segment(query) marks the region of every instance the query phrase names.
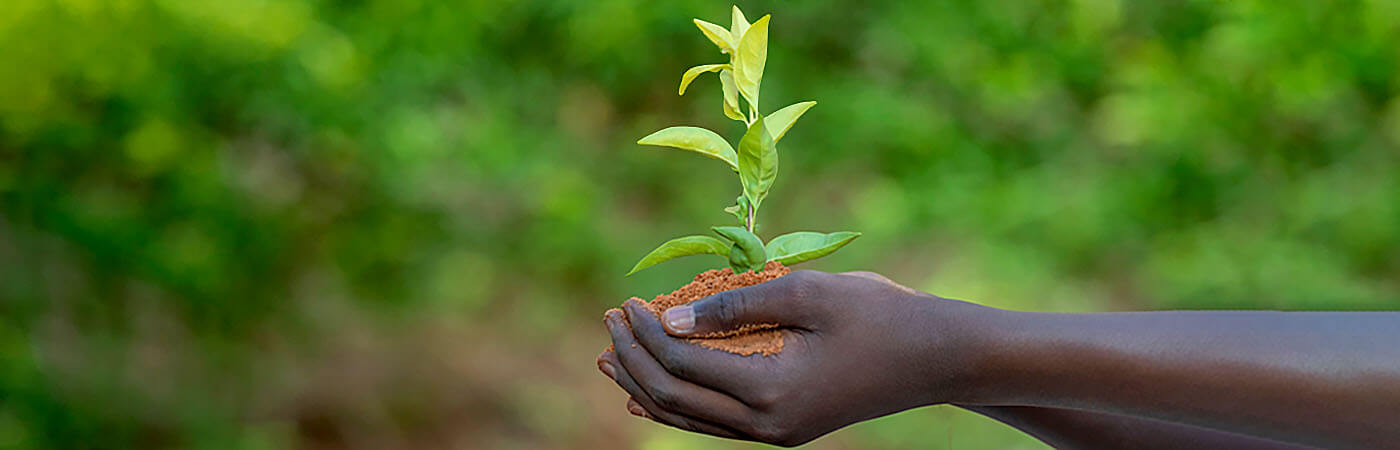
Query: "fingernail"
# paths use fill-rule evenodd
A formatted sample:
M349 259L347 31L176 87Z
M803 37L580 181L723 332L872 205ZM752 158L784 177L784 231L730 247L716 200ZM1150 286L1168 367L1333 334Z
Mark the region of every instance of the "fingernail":
M692 330L695 324L695 314L692 307L688 305L683 305L667 309L664 314L664 321L667 327L673 331L682 333L687 332Z
M615 369L611 363L607 361L599 361L599 368L605 375L611 379L615 380Z
M637 403L633 400L629 400L627 407L628 412L636 416L646 418L646 414L645 410Z

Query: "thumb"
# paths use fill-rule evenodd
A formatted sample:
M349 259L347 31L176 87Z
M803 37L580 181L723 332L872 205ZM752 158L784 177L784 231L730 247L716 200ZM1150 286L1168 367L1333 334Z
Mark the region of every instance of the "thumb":
M669 334L685 337L734 330L748 324L774 324L790 326L802 326L803 317L798 316L805 309L800 299L809 289L803 286L812 281L808 271L794 273L760 284L722 292L682 305L669 308L662 315L662 322Z

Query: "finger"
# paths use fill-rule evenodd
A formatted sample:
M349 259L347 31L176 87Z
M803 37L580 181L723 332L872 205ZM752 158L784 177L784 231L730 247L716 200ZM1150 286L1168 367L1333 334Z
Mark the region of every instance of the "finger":
M617 355L613 352L606 352L599 358L614 366L613 379L641 408L640 412L629 404L628 409L629 413L652 420L665 425L696 432L737 439L747 439L743 435L732 429L666 410L656 405L625 368L617 359Z
M701 419L689 417L682 414L666 410L655 404L647 392L641 388L625 367L619 361L615 352L605 352L599 358L614 366L613 380L630 395L632 400L640 407L640 412L629 403L628 408L629 413L655 421L662 424L685 430L733 439L753 440L745 435L728 427L708 422Z
M818 277L830 275L811 271L799 271L760 284L722 292L690 303L669 308L662 315L666 331L677 336L692 336L715 332L734 330L746 324L774 324L805 329L813 325L814 306L803 302L811 295Z
M893 281L882 275L874 272L864 271L841 272L839 275L851 276L873 280L898 289L909 294L919 294L918 291Z
M720 424L743 424L749 422L752 412L745 404L729 396L676 377L659 364L645 348L638 345L633 334L620 317L612 318L610 314L609 327L612 332L615 352L623 367L652 399L653 403L666 410Z
M673 376L725 394L742 402L748 392L747 388L762 384L757 366L767 362L761 356L741 356L696 345L684 339L668 335L658 319L638 301L629 301L622 305L631 326L631 333L642 347L663 370Z
M635 399L629 396L626 405L627 410L632 414L643 418L654 419Z
M847 272L842 272L838 275L843 275L860 277L891 284L897 284L888 278L878 273L867 271L851 271Z

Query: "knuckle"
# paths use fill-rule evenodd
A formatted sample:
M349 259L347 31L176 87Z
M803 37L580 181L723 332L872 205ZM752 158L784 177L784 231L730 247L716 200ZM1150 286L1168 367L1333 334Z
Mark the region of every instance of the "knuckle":
M689 360L685 355L678 345L668 345L656 354L656 359L664 369L672 375L684 379L689 379L693 374L693 368L687 363Z
M787 276L794 277L794 279L806 281L811 281L821 275L821 272L810 270L803 269L805 270L800 270L794 271Z
M650 393L652 399L659 408L669 411L675 411L679 405L680 399L677 393L670 388L656 387Z
M695 379L695 372L690 365L681 363L674 363L666 367L667 371L672 375L677 378L685 380L690 380Z
M820 280L822 273L808 270L801 270L793 273L787 276L793 277L792 282L788 283L784 286L784 294L791 299L799 301L810 300L814 299L820 296L821 285Z
M742 289L721 292L716 298L711 313L718 324L732 324L740 318L746 301L746 297Z
M771 389L765 389L755 392L750 399L750 403L754 409L761 411L772 411L778 408L782 395Z

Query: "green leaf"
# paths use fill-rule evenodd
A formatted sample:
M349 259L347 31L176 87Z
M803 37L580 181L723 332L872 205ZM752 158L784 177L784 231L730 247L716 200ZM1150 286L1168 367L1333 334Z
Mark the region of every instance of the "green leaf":
M769 15L765 15L750 26L743 36L739 43L734 56L735 81L739 91L749 103L752 109L758 110L758 101L761 81L766 63L767 52Z
M724 208L725 211L735 216L739 220L740 224L747 224L748 206L747 200L742 194L736 198L736 205Z
M724 101L723 106L724 114L728 117L735 120L744 121L746 118L740 107L738 98L737 87L734 80L732 70L726 69L720 72L719 77L721 81Z
M769 241L767 247L769 260L774 260L786 265L792 265L821 257L829 254L844 246L862 234L857 232L838 232L827 234L815 232L794 232L775 237Z
M732 6L732 14L730 34L732 40L736 46L746 32L750 25L746 18L737 6Z
M703 73L718 71L730 68L730 64L710 64L692 67L683 74L678 94L683 96L689 84L698 76Z
M758 271L762 269L767 260L765 250L761 240L755 235L744 227L732 226L717 226L712 228L716 233L733 242L728 254L731 267L735 273L741 273L749 270Z
M698 19L694 19L693 21L706 37L718 47L719 47L722 53L731 53L736 45L731 35L730 31L719 25Z
M778 154L772 138L766 130L764 118L760 117L751 124L739 143L739 173L745 196L755 210L759 207L774 183L778 169Z
M628 272L628 276L640 270L674 258L703 254L713 254L723 256L728 256L732 245L726 241L709 236L694 235L673 239L664 243L645 256Z
M806 111L816 104L815 100L793 104L783 108L768 115L766 119L770 133L773 137L775 144L779 141L793 125L797 119L803 115Z
M668 128L658 131L639 140L637 144L660 146L667 146L696 152L725 162L733 169L737 171L739 167L735 150L719 135L707 129L696 127L681 126Z

